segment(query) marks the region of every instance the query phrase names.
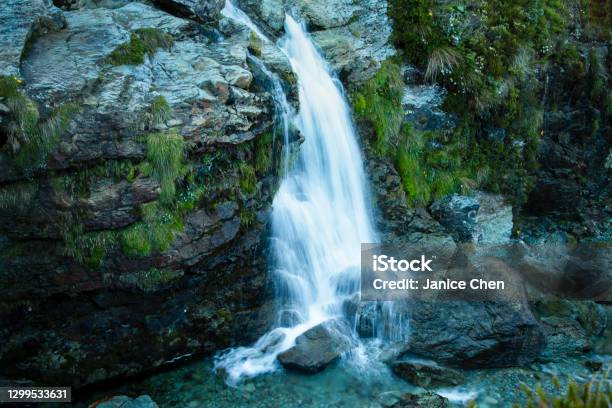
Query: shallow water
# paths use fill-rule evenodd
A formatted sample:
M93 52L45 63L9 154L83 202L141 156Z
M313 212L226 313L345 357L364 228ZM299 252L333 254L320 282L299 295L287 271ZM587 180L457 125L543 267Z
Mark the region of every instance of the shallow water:
M205 360L153 376L91 397L88 402L94 401L105 396L125 394L134 397L147 393L162 407L190 407L221 408L237 407L254 408L281 407L381 407L385 398L380 395L386 393L388 402L389 392L402 393L424 391L394 376L387 368L376 367L372 370L359 371L345 359L314 375L306 375L282 370L245 380L236 387L229 387L222 376L213 374L213 359ZM466 406L473 398L479 407L510 407L514 402L522 406L526 403L525 393L519 388L522 382L533 388L540 382L546 392L556 393L551 379L556 376L564 388L571 379L589 380L593 374L583 363L588 360L597 359L611 367L612 357L584 356L552 363L540 363L521 368L470 370L463 371L466 377L466 383L458 387L440 388L433 390L454 401L453 406Z

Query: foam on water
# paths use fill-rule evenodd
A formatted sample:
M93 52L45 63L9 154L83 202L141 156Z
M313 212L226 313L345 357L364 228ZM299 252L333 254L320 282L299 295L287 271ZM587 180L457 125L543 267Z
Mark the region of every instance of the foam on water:
M286 172L273 202L271 243L278 301L282 308L297 317L297 321L287 327L276 327L259 339L254 346L236 348L216 357L215 370L223 369L228 375L228 382L234 383L244 376L248 377L275 370L278 366L276 360L278 354L294 345L296 337L313 326L332 318L342 318L342 303L359 291L360 267L360 243L375 242L376 238L366 197L367 190L361 154L357 142L348 104L340 84L302 26L290 16L286 14L285 27L286 36L280 41L280 47L290 61L292 68L298 79L300 110L292 120L304 138L297 159ZM246 15L228 2L224 11L225 15L243 23L259 35L265 38Z

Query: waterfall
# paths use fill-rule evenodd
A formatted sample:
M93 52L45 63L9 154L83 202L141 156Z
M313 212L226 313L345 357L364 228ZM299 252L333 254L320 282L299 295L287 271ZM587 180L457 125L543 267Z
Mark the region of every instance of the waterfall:
M291 162L282 180L272 206L272 229L271 246L273 257L273 272L279 306L279 321L273 329L263 336L251 347L238 347L216 357L215 370L224 369L230 383L238 381L242 376L251 376L275 370L278 366L276 356L291 347L298 336L309 328L329 319L342 317L342 303L358 293L360 284L360 243L376 241L376 235L372 224L361 152L357 143L348 104L340 84L304 29L290 15L285 16L285 35L278 45L288 58L297 77L300 107L292 121L304 137L297 159ZM258 33L255 26L246 15L228 2L225 10L226 16L240 21Z

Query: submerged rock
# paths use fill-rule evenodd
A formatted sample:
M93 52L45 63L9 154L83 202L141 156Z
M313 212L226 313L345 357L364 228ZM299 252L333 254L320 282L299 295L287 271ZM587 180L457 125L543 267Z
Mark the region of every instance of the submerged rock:
M159 408L158 404L153 401L150 396L146 395L142 395L138 397L133 399L124 395L120 395L122 396L117 396L105 401L94 406L97 408Z
M421 387L430 387L454 385L458 385L463 383L465 379L462 373L457 370L439 365L434 362L419 360L402 359L391 363L391 367L394 373L405 380Z
M449 400L438 394L431 392L426 392L418 394L407 393L402 396L401 400L394 404L391 408L445 408L450 406Z
M340 321L332 320L320 324L306 331L296 338L295 345L278 356L279 361L284 367L309 373L313 373L321 371L330 364L340 357L342 353L348 349L349 345L347 334L347 328Z

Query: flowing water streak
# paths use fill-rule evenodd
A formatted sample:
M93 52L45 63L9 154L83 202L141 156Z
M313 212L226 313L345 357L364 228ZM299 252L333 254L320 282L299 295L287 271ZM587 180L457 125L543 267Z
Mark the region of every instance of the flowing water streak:
M329 319L342 317L342 303L359 291L360 242L375 242L376 237L367 200L367 191L361 153L357 143L348 105L338 81L334 79L331 70L301 26L288 14L285 21L285 36L281 42L281 46L298 78L300 110L294 120L305 140L301 146L297 159L284 177L273 202L272 219L272 246L279 303L295 320L289 324L279 325L260 338L254 346L236 348L216 358L215 369L224 369L231 384L243 377L276 370L276 356L293 345L296 337L308 329ZM259 32L246 15L228 2L225 11L227 16L241 21L256 32Z

